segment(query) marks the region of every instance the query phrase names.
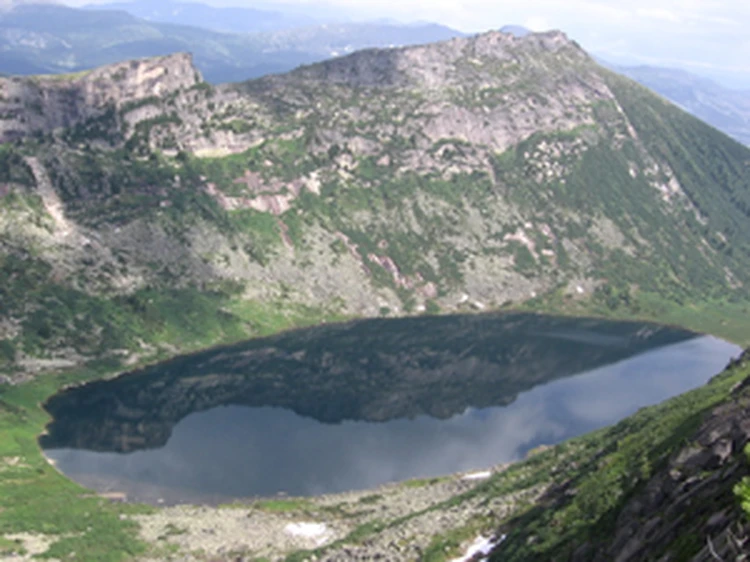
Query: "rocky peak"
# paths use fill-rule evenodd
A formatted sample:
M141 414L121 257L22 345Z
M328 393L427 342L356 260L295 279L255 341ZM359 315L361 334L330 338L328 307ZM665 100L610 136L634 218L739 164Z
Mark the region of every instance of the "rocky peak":
M575 49L585 54L566 34L559 30L537 33L531 33L522 36L509 32L494 30L461 40L469 47L474 49L475 53L487 56L501 56L514 48L518 48L530 51L539 51L556 52L568 48Z
M193 65L192 56L186 52L167 56L124 62L95 69L78 80L75 85L82 91L88 104L99 106L112 102L120 105L152 96L163 97L179 90L189 88L202 81L200 73Z
M347 56L308 66L279 78L281 80L297 79L343 84L352 87L386 87L425 86L429 88L463 84L468 74L480 74L485 66L489 65L521 63L548 53L558 54L573 59L590 60L587 54L573 41L560 31L533 33L522 37L500 31L491 31L466 38L456 38L441 42L423 45L386 49L370 49L357 52Z
M38 132L47 133L62 127L68 127L103 114L112 106L116 108L151 97L164 97L183 89L189 88L202 81L202 77L193 65L191 55L183 53L168 56L123 62L74 75L0 78L0 142L6 142Z

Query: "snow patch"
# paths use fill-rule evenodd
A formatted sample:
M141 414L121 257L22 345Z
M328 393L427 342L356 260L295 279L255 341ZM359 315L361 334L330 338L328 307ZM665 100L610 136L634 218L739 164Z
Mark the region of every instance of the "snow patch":
M460 479L465 480L476 480L487 479L492 475L492 471L484 471L478 472L470 473L465 475Z
M506 536L504 535L498 538L488 538L480 535L469 548L464 556L459 558L454 559L450 562L473 562L477 556L481 556L480 560L485 561L493 549L505 540Z
M316 540L316 544L319 546L323 545L329 538L330 534L327 526L322 523L311 523L303 522L301 523L290 523L285 526L284 531L291 536L307 539Z
M327 531L327 525L320 523L291 523L285 526L285 532L291 535L307 538L315 538L325 534Z

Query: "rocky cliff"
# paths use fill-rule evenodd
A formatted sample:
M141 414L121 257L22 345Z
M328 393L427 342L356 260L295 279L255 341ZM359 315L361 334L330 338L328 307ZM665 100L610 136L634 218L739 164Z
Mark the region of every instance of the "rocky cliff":
M698 430L689 437L687 444L673 453L666 467L650 479L634 497L627 502L617 516L616 531L609 544L592 556L589 547L581 547L573 560L585 560L633 562L653 558L655 553L681 551L691 555L694 562L707 562L713 560L738 560L750 550L750 527L745 520L733 491L734 485L750 473L750 467L743 451L750 441L750 398L747 392L750 380L746 380L736 388L728 401L710 412Z
M7 142L31 136L49 134L59 129L74 127L89 120L99 118L112 109L116 110L128 104L152 97L161 98L193 86L202 81L200 73L193 67L191 57L185 53L171 56L120 63L71 76L51 76L0 78L0 143Z

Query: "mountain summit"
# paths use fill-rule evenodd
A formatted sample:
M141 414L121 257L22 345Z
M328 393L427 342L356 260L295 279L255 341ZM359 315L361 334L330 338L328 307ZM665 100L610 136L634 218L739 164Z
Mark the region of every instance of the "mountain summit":
M352 87L378 87L409 86L442 90L459 85L466 88L481 87L483 83L490 83L498 77L498 65L524 65L548 53L559 56L561 62L570 64L584 60L589 57L560 31L532 35L527 38L518 38L511 34L493 31L469 38L457 38L439 43L388 49L373 49L361 51L348 56L308 66L304 69L291 72L288 77L293 80L298 78L343 84Z

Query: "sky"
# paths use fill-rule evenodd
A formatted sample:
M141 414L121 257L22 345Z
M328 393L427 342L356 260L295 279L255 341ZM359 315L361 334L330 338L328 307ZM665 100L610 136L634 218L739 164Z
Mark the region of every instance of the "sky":
M726 85L750 88L750 0L599 0L280 0L266 1L263 7L276 10L293 9L324 17L337 16L348 19L388 18L403 21L432 21L470 32L480 32L510 24L519 24L535 30L561 29L592 53L616 63L657 65L683 68L719 80ZM207 4L259 7L264 0L200 0ZM64 0L71 5L107 0Z

